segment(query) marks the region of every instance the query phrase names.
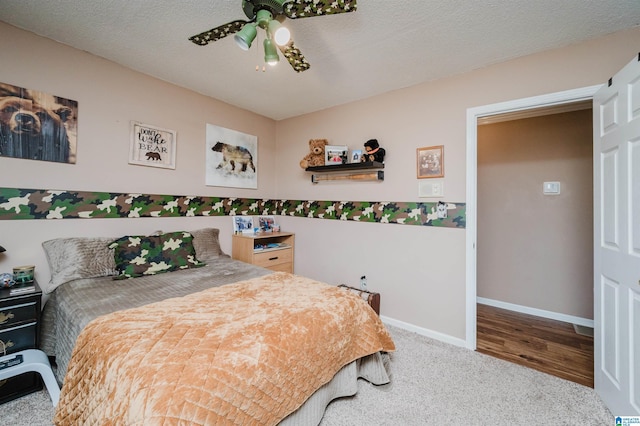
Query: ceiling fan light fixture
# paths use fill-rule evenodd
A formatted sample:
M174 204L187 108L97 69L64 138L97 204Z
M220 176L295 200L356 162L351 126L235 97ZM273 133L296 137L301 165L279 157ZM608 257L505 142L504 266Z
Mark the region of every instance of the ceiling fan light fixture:
M281 46L285 46L289 42L290 38L290 31L286 27L282 26L280 22L272 18L268 25L268 32L272 35L274 40L277 45Z
M285 20L339 14L357 11L357 0L241 0L243 10L248 20L237 19L190 37L190 41L202 47L234 34L235 41L242 50L249 50L257 35L258 27L264 30L268 41L264 41L265 61L271 65L275 65L279 60L276 45L283 54L286 60L297 73L310 69L310 65L291 39L290 31L282 25Z
M272 66L276 65L279 61L279 57L275 46L271 39L267 38L264 41L265 62Z
M257 24L246 24L245 26L233 37L238 46L245 51L249 49L257 34L256 25Z

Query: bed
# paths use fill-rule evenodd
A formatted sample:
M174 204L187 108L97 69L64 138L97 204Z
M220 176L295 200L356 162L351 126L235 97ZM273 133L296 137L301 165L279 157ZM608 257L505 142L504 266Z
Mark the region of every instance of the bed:
M343 289L293 274L272 271L233 260L220 250L217 229L209 228L192 231L146 236L125 236L109 248L114 238L64 238L42 243L51 269L51 281L42 289L50 296L43 311L41 349L55 359L57 380L63 384L54 422L58 424L264 424L317 425L331 399L355 394L359 376L377 385L388 383L387 354L395 350L392 339L377 315L364 300ZM162 262L141 262L142 253L154 252L156 246L169 247ZM167 272L154 271L148 264L161 264Z

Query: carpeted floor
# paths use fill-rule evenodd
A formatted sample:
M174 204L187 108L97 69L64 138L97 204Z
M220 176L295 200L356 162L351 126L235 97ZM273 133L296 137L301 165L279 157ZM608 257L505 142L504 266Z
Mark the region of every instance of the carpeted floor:
M481 354L434 340L389 325L398 350L392 354L390 363L391 383L383 386L374 386L363 380L359 380L359 390L356 396L335 400L329 405L320 426L365 426L375 425L412 426L457 424L476 425L565 425L598 426L614 424L614 418L595 393L593 389ZM52 425L53 409L47 393L44 390L2 405L2 424L18 426Z

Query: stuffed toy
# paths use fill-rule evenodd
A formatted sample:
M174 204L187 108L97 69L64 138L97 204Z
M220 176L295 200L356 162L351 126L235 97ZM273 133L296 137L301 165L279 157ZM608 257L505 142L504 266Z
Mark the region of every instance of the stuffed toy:
M377 139L371 139L364 143L365 151L361 158L361 162L371 162L373 161L383 163L386 152L384 149L379 146Z
M325 139L310 139L309 142L309 152L300 162L300 167L304 169L315 166L325 166L325 147L329 142Z
M15 281L13 275L9 273L3 273L1 274L0 275L0 288L9 288L14 286L15 285Z

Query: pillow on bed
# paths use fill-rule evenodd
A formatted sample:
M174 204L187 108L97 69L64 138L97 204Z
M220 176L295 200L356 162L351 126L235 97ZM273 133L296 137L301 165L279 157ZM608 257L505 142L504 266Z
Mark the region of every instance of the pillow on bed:
M204 228L190 232L193 236L193 244L196 254L197 259L203 262L209 262L221 256L228 257L222 250L219 243L219 229L213 228Z
M113 253L107 246L113 241L113 237L73 237L69 238L61 238L45 241L42 245L50 268L51 278L48 285L43 286L44 293L50 293L61 284L77 279L108 276L117 274Z
M118 274L114 279L132 278L190 268L204 266L205 264L197 259L195 250L192 242L193 238L191 232L179 231L159 235L147 236L124 236L112 242L108 247L114 249L115 263Z

